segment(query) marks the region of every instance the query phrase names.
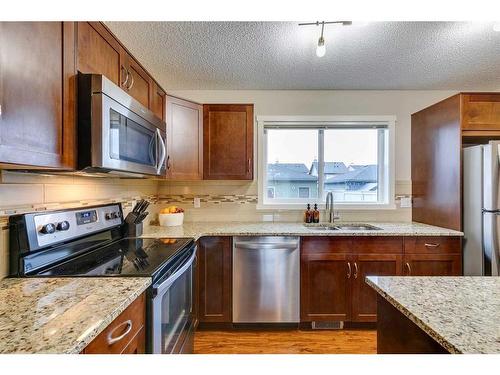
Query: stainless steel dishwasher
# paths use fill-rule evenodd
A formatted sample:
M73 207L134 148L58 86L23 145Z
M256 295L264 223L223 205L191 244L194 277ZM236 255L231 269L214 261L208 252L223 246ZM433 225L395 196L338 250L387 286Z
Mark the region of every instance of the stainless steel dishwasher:
M294 323L299 322L300 306L300 262L299 237L269 236L241 236L233 238L233 323Z

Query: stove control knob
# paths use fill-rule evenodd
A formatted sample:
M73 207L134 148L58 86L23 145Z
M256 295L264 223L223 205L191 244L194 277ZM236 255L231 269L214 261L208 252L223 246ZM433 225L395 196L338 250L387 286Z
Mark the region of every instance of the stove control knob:
M56 224L56 230L61 231L65 231L69 230L70 226L69 222L67 221L63 221Z
M115 213L113 212L109 213L106 213L105 215L105 219L107 220L111 220L115 218Z
M46 224L40 229L40 233L45 234L51 234L55 232L56 228L54 224L50 223Z

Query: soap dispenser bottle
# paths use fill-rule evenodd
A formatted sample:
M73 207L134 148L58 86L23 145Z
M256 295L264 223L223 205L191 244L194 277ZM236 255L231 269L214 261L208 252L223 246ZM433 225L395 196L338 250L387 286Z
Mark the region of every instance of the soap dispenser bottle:
M317 204L314 205L313 216L313 223L319 223L320 219L320 212L319 212Z
M310 204L307 204L307 208L305 212L304 213L304 219L305 223L312 223L313 219L313 217L312 212L310 208Z

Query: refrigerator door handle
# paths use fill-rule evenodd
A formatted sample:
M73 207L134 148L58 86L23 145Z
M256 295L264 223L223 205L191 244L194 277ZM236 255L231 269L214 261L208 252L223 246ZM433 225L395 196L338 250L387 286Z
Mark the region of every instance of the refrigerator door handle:
M483 215L483 232L482 271L483 276L490 276L496 272L498 275L498 267L495 263L498 261L499 245L499 237L498 237L500 222L500 217L494 213L485 212Z

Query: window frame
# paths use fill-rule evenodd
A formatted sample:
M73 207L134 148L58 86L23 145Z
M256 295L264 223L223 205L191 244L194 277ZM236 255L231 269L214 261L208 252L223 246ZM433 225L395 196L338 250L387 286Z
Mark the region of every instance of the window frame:
M309 186L299 186L297 187L298 199L309 199L311 194L311 190ZM308 195L308 197L300 197L300 189L307 189Z
M318 198L298 198L282 199L278 202L268 202L267 196L263 196L266 189L267 138L264 131L267 124L276 127L287 124L300 123L302 127L307 127L308 122L313 129L323 122L331 124L338 123L344 126L351 124L354 128L361 123L384 123L387 127L386 137L382 140L379 136L379 142L384 142L384 148L379 147L379 154L378 159L380 179L383 185L383 189L378 189L379 196L376 203L362 202L358 203L352 202L335 202L335 209L340 211L345 210L395 209L395 133L396 115L358 115L354 116L257 116L257 137L258 151L257 175L258 181L258 198L257 209L263 210L270 209L302 209L305 203L318 204L319 209L324 209L325 203L322 198L323 192L323 185L318 183ZM318 140L318 165L324 165L324 140ZM324 181L324 168L318 168L318 181ZM324 137L324 132L318 132L318 137ZM300 199L309 199L306 201L297 202Z

